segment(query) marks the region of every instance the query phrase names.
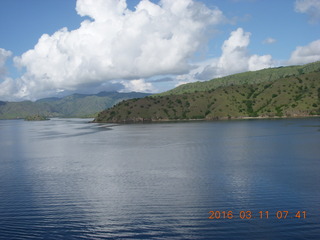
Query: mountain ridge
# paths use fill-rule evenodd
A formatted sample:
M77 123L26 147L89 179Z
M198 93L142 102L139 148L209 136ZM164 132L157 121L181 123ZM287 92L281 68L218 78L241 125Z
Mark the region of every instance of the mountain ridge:
M186 120L196 119L200 120L231 119L235 118L288 117L311 116L320 115L320 62L313 63L300 66L292 66L280 68L266 69L253 72L249 72L237 74L225 77L223 81L234 78L232 82L225 82L225 85L221 85L221 81L215 87L207 88L214 85L214 79L207 82L185 84L182 88L178 87L163 94L154 95L139 99L124 101L110 108L99 113L94 122L111 122L115 123L148 122ZM252 76L256 75L259 76L261 72L265 79L270 78L267 80L258 80ZM284 70L285 75L279 73L279 69ZM242 76L250 76L248 79Z
M320 71L320 61L315 62L302 65L283 66L272 68L268 68L255 71L249 71L240 73L232 74L227 76L216 78L206 81L189 83L181 85L175 88L165 92L155 95L160 96L164 96L173 94L177 94L190 93L196 91L206 91L218 88L218 87L234 85L251 84L273 81L282 78L303 74Z
M48 117L95 117L95 114L103 110L112 106L120 101L132 98L138 98L151 95L147 93L132 92L128 93L108 92L104 91L96 94L81 94L77 93L60 98L52 97L40 99L34 102L30 101L10 102L0 101L0 119L13 119L31 117L29 116L38 115Z

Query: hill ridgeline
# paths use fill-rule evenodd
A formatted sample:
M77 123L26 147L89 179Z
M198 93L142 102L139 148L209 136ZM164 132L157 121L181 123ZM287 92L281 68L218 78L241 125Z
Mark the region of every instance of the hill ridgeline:
M16 102L8 102L0 101L0 119L16 119L18 118L31 119L37 116L42 116L47 118L54 117L95 117L98 112L110 107L119 102L127 99L144 97L150 95L150 94L134 92L129 93L107 92L101 92L97 94L74 94L60 98L49 98L41 99L35 102L28 101Z
M250 118L295 117L300 117L320 115L320 61L305 65L265 69L257 71L237 74L204 82L199 82L182 85L170 91L155 95L139 99L134 99L123 101L112 107L99 113L93 122L111 122L115 123L148 122L186 120L196 119L201 120Z

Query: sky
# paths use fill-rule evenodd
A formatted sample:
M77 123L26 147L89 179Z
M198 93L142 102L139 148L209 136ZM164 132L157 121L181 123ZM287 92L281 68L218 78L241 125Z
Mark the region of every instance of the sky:
M101 91L138 92L156 93L165 91L185 83L207 80L246 71L253 71L266 68L291 65L300 65L320 60L320 0L159 0L0 0L0 100L7 101L35 100L46 97L63 96L74 93L97 93Z

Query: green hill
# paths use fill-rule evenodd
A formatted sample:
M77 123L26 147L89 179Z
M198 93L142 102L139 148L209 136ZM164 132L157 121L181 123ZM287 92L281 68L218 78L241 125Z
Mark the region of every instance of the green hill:
M181 85L178 87L163 93L157 95L162 96L177 94L190 93L197 91L206 91L222 87L233 85L254 84L273 81L281 78L285 78L291 76L296 76L313 72L320 71L320 61L304 65L273 68L266 69L230 75L225 77L213 79L209 81L202 82L198 82L186 84Z
M41 99L35 102L28 101L18 102L6 102L0 101L0 119L8 119L25 118L31 116L60 117L95 117L97 113L112 106L120 101L132 98L142 98L151 94L133 92L129 93L107 92L102 92L97 94L75 94L60 98L49 98Z
M124 101L107 110L100 112L94 122L132 122L155 121L201 119L207 120L250 117L292 117L316 115L320 115L320 62L313 63L305 65L261 70L259 71L242 73L206 82L186 84L162 94L147 97L140 99L135 99Z

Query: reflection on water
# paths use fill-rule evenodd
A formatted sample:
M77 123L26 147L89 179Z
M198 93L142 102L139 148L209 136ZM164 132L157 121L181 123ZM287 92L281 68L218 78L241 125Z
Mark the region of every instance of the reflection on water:
M121 125L101 124L88 124L89 120L75 119L56 119L42 122L0 121L0 239L102 239L106 238L207 239L306 239L315 238L320 235L320 191L317 184L320 180L320 134L317 127L309 126L319 126L319 118L312 119L170 123ZM251 211L255 218L243 219L236 217L232 219L208 219L210 211L233 211L235 216L241 211ZM276 211L290 211L288 219L276 219ZM307 211L307 218L294 218L296 211ZM259 217L259 211L270 211L269 219Z

